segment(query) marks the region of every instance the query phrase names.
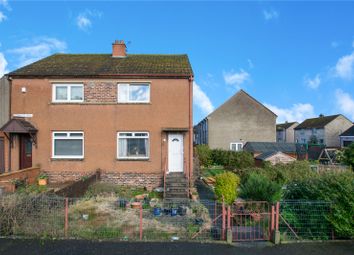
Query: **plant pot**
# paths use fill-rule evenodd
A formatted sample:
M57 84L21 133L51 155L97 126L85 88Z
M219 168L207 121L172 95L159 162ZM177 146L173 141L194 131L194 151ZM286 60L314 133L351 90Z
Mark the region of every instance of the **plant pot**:
M171 208L171 216L177 216L178 209L176 208Z
M155 207L153 210L154 217L155 216L160 216L161 214L161 208L159 207Z
M119 207L122 208L126 208L127 206L128 201L124 199L119 199L118 202Z
M179 206L178 209L178 215L183 216L185 216L187 211L186 207L182 206Z
M139 209L141 207L141 203L139 202L132 202L131 205L132 208L135 209Z
M39 179L38 181L38 185L41 186L46 186L47 184L47 179Z

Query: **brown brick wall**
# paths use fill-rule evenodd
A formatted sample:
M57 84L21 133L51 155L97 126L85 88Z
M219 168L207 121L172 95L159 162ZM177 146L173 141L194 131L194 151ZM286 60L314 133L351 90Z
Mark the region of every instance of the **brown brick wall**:
M91 81L84 84L84 94L85 102L92 103L117 103L117 84L113 82Z
M132 186L144 187L150 190L157 187L162 187L163 185L163 178L162 174L155 174L133 173L126 173L106 172L102 172L101 175L101 181L104 182L113 183L121 185Z
M21 170L8 173L1 174L0 177L0 186L4 187L5 191L12 192L14 191L14 185L11 180L15 180L17 179L22 180L26 180L27 185L28 184L32 184L36 183L38 175L39 175L40 171L40 169L35 167L36 168L29 168Z
M162 187L163 183L163 178L162 174L144 173L128 173L106 172L101 172L100 177L101 182L113 183L119 185L131 186L140 187L144 187L148 189L152 189L158 187ZM61 183L71 181L76 181L81 180L85 176L90 176L96 172L85 172L69 171L55 172L49 171L45 173L47 173L49 177L49 183Z

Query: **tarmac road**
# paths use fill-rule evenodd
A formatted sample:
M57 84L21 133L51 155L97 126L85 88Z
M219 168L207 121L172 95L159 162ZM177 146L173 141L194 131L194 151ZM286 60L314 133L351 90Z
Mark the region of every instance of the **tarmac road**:
M354 255L354 241L336 242L324 242L302 243L284 244L275 246L264 243L253 243L233 245L210 243L176 242L155 243L149 242L119 242L76 240L34 240L12 239L0 239L0 255L72 255L76 254L81 255L89 255L93 254L98 255L102 254L107 255L131 255L135 254L144 255L208 255L214 254L227 255L235 254L246 255L278 255L282 254L287 255Z

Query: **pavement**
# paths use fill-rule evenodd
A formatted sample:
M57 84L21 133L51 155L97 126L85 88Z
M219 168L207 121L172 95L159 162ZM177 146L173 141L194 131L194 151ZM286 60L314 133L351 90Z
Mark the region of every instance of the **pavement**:
M89 255L98 255L102 254L107 255L131 255L135 254L144 255L212 255L229 255L233 254L248 255L278 255L282 254L291 255L354 255L354 241L317 242L285 244L275 246L265 242L259 243L243 243L235 245L231 245L216 243L171 242L158 243L154 242L120 242L77 240L39 240L17 239L0 239L0 254L3 255Z

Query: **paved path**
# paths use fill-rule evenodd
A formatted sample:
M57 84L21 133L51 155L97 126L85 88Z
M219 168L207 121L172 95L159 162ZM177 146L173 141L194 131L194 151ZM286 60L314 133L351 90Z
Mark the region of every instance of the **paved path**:
M251 245L233 246L223 244L203 243L174 243L170 242L164 243L156 243L142 242L138 243L128 242L105 242L78 240L59 240L55 241L45 240L22 240L0 239L0 254L3 255L92 255L98 255L102 254L107 255L131 255L135 254L144 255L216 255L229 255L233 254L248 255L307 255L353 255L354 247L354 242L340 242L318 243L302 243L273 246L257 243Z

